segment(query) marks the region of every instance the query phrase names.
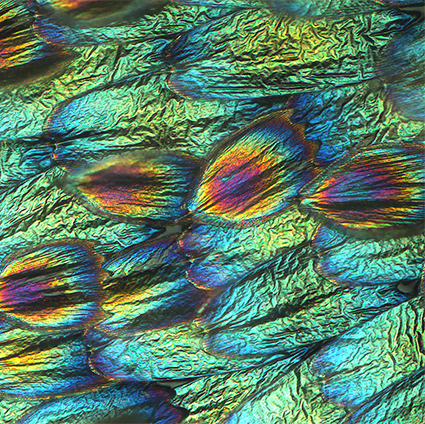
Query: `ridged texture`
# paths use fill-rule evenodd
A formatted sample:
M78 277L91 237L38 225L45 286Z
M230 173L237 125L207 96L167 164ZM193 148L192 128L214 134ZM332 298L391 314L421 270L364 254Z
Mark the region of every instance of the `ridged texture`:
M315 274L312 263L304 252L295 251L286 254L259 269L213 299L203 311L199 321L209 329L206 339L206 347L211 352L226 356L250 357L290 351L329 339L369 319L378 311L383 311L405 301L408 296L394 292L391 287L385 286L378 290L370 288L344 289L336 289L328 282Z
M361 240L345 236L336 231L322 225L316 232L313 239L313 248L318 255L315 270L330 280L338 284L351 286L356 285L368 285L398 283L415 285L420 278L425 259L425 241L423 235L387 240Z
M17 250L34 248L34 245L55 242L62 239L71 239L75 238L95 242L93 249L100 254L107 254L141 242L145 240L154 234L158 234L159 230L143 225L124 222L115 222L90 212L76 199L57 187L57 182L63 180L65 175L60 169L55 168L30 178L15 189L11 189L0 195L0 263L10 254L13 255Z
M323 389L324 396L334 402L351 407L360 405L391 385L395 384L424 368L425 364L424 344L422 336L424 329L424 304L419 298L400 305L384 313L360 327L352 330L329 344L317 357L314 363L315 370L323 380ZM394 337L387 336L394 333Z
M259 120L226 140L209 159L188 208L196 220L205 221L221 221L233 223L256 223L272 215L290 205L300 188L308 182L314 175L311 164L318 147L305 141L302 128L290 123L287 112L279 112Z
M423 22L407 6L411 1L293 0L289 15L282 10L290 3L262 0L97 1L93 0L0 0L0 117L0 273L17 264L19 270L6 276L0 326L0 424L115 424L119 422L186 423L307 424L392 423L422 420L423 332L423 191L424 123L420 115ZM317 187L332 180L339 197L326 197L326 213L309 203ZM45 316L31 313L31 322L20 320L11 309L36 311L53 301L63 314ZM154 380L177 388L177 398L154 386ZM98 258L96 284L87 278L92 258ZM45 249L75 240L80 248ZM218 183L198 192L204 176ZM190 203L206 194L210 197L199 207ZM161 159L140 173L141 164L157 159ZM71 315L62 307L72 303ZM357 178L363 165L365 178ZM148 181L149 168L156 177ZM85 307L87 298L95 308Z
M118 378L133 381L149 381L183 379L249 368L269 363L278 358L284 359L295 354L289 355L265 355L243 359L235 357L220 356L210 352L205 348L204 341L205 332L191 323L187 323L157 330L148 331L141 335L129 337L111 337L92 331L87 334L87 340L93 353L90 358L92 367L102 375L112 378ZM300 353L304 353L307 349L301 349Z
M4 0L0 5L0 85L7 86L16 82L31 82L41 77L57 72L63 68L65 59L69 59L72 57L70 53L57 46L46 43L37 37L33 26L34 20L34 16L28 8L25 3L18 0Z
M176 404L191 411L185 422L190 423L222 423L224 418L233 410L238 408L245 403L248 398L257 391L262 389L280 378L284 378L291 370L298 363L308 358L308 354L304 356L300 355L292 357L286 360L276 361L268 365L262 365L248 370L238 371L201 377L193 381L180 386L176 388L177 394L175 400Z
M24 415L16 424L82 424L103 423L126 422L133 419L147 424L178 424L183 417L183 412L169 405L170 395L166 391L142 384L127 383L121 383L100 388L84 394L64 397L45 403Z
M342 163L338 163L330 167L301 192L301 205L317 213L338 226L358 233L362 232L368 235L373 235L376 231L385 230L386 235L399 231L422 231L425 217L425 151L423 146L418 145L398 146L379 147L363 149L354 154Z
M425 368L421 371L405 379L385 390L371 401L360 408L344 423L349 424L376 424L381 423L384 419L388 422L400 424L420 423L425 420L425 403L423 397L423 393L425 389Z
M89 364L88 357L89 351L83 340L82 333L78 332L52 332L46 333L14 328L0 332L0 394L10 397L38 397L55 396L85 390L90 390L98 384L105 380L93 372Z
M222 227L210 225L192 225L180 238L179 243L183 252L190 256L191 264L187 272L188 278L197 287L210 289L222 287L228 284L236 282L262 264L270 260L277 255L305 243L310 239L315 228L316 224L311 218L299 212L298 208L292 205L275 217L268 220L258 222L256 225L243 227Z
M183 97L214 99L249 99L273 96L292 95L296 93L312 91L361 82L374 77L375 52L383 47L391 36L399 32L411 18L403 14L391 11L363 15L352 18L341 17L331 20L321 20L314 23L288 16L277 16L270 11L262 10L243 10L196 28L182 35L167 52L167 58L174 67L169 79L169 87ZM374 26L374 37L362 37L363 26ZM303 39L302 43L293 40Z
M137 273L150 270L155 268L185 261L185 257L179 248L177 243L178 239L178 235L171 235L162 237L136 245L130 247L108 258L103 265L103 269L109 272L114 279L131 275Z
M140 334L148 330L167 327L174 324L183 323L194 318L201 307L209 298L211 294L197 288L187 280L187 271L189 264L184 255L179 252L176 235L166 237L145 243L118 254L105 263L104 268L112 274L104 283L107 298L102 304L102 310L106 316L96 324L95 329L113 334L124 335Z
M425 108L423 104L423 100L425 95L425 85L423 80L423 76L425 72L425 24L422 22L417 25L413 25L394 38L385 49L378 63L378 71L382 79L389 83L389 96L399 113L410 119L425 121Z
M88 206L115 219L143 220L172 222L177 220L185 214L183 203L185 199L196 169L196 163L187 158L169 153L159 154L135 154L131 156L116 157L94 164L72 177L71 184L81 196Z
M55 243L40 246L27 250L19 251L6 259L0 273L0 310L8 315L30 326L42 328L55 328L81 325L98 318L99 308L102 297L100 287L105 274L101 269L102 257L94 252L91 244L78 240L66 240Z
M93 332L88 334L88 342L92 348L91 363L97 371L110 377L141 380L181 378L252 367L271 360L275 356L283 357L304 350L313 344L332 338L375 315L377 310L382 311L395 306L409 297L395 292L389 287L383 287L378 291L370 288L338 289L315 273L311 259L298 250L277 259L236 284L231 284L223 291L210 294L211 298L202 308L192 309L196 301L195 295L187 298L182 290L178 299L188 303L175 309L179 304L177 298L172 306L168 306L166 294L155 299L156 287L131 295L133 283L127 290L131 296L121 299L121 305L142 299L138 312L154 308L152 315L145 313L139 324L139 330L149 325L150 331L131 336L126 328L135 328L132 319L138 313L121 307L125 315L114 304L106 302L111 312L116 314L99 326L98 330L111 332L108 336ZM185 313L190 322L177 324L176 319L184 322ZM167 268L168 275L173 276L173 268ZM166 306L162 314L160 305ZM161 283L164 288L169 283Z
M337 17L343 15L347 15L348 16L363 13L369 13L382 7L379 3L372 0L341 0L337 2L330 0L267 0L271 7L276 13L288 14L296 16L314 17L321 16Z

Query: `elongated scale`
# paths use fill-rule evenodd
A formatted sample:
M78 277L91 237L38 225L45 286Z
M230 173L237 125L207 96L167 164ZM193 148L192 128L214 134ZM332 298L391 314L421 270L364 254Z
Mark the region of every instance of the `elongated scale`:
M241 9L224 17L199 26L181 35L166 51L166 58L172 67L168 82L170 88L184 98L201 99L220 99L224 100L243 99L248 100L323 90L336 87L360 83L375 77L376 55L394 35L398 34L412 19L409 15L393 10L379 11L365 14L361 13L348 17L339 12L330 19L321 19L313 22L285 14L274 14L265 8L253 10ZM364 32L369 33L373 27L373 36L363 37ZM341 1L332 2L337 8ZM380 9L379 5L373 4L373 8Z
M214 289L230 285L238 281L261 265L282 253L305 243L310 239L316 225L315 221L304 214L303 215L295 205L289 207L271 219L259 222L256 226L234 227L221 227L203 224L191 226L179 239L179 243L182 249L190 258L191 264L187 272L188 278L196 287Z
M98 317L100 303L102 299L100 284L106 274L101 269L102 257L93 251L93 244L79 240L71 239L44 245L39 245L33 248L19 251L6 258L0 273L0 311L32 327L49 328L72 327L88 323Z
M321 174L308 186L301 193L301 206L313 211L326 219L328 223L333 224L354 234L361 234L367 237L375 236L378 231L385 232L385 237L407 231L422 232L425 215L425 148L421 145L389 145L388 147L378 146L360 150L341 162L332 165Z
M402 380L419 371L425 367L425 357L424 342L422 336L425 324L424 305L423 300L416 298L402 304L385 312L359 327L355 328L328 344L317 356L312 367L322 380L322 390L325 397L333 402L350 407L356 407L371 399L382 390Z
M184 416L184 411L173 407L169 404L170 394L163 390L140 383L120 383L118 384L101 386L97 389L84 394L79 394L55 399L31 410L20 419L17 424L100 424L113 423L123 419L145 423L158 424L178 424Z
M104 283L106 297L101 307L106 316L94 325L97 330L121 336L139 334L158 328L164 328L189 321L195 317L198 311L209 298L212 293L195 287L187 278L187 270L190 265L184 254L180 252L177 242L178 236L172 235L138 245L117 254L105 263L104 268L112 274Z
M73 56L71 52L53 44L49 44L37 37L34 26L34 15L24 2L13 0L8 0L0 3L0 83L3 89L17 82L24 83L28 83L47 76L54 74L63 69Z
M13 328L0 331L0 394L7 397L30 398L56 396L79 391L92 390L97 385L105 382L104 378L93 372L88 361L89 350L83 340L82 331L40 332L32 330Z
M400 424L422 423L425 419L425 404L423 396L425 389L425 368L420 371L394 385L389 387L383 391L371 401L366 403L351 414L348 419L344 421L344 424L380 424L384 420L388 422Z
M317 145L305 141L302 128L290 122L287 111L281 111L263 117L223 142L210 157L188 206L193 218L202 222L217 222L241 224L255 224L290 206L298 192L314 175L311 163L317 150Z
M96 27L133 18L143 11L162 2L159 0L122 0L118 2L91 0L34 0L35 7L40 12L52 16L56 21L78 27Z
M176 155L171 153L147 153L143 153L113 157L93 164L80 172L75 172L70 181L72 186L85 204L101 213L118 220L139 220L174 222L186 214L183 205L197 168L196 162L188 157Z
M360 285L392 284L416 284L420 278L425 259L425 240L424 235L385 240L363 240L343 235L337 231L325 226L320 226L313 237L312 246L318 257L315 264L316 271L328 279L338 284L351 286Z

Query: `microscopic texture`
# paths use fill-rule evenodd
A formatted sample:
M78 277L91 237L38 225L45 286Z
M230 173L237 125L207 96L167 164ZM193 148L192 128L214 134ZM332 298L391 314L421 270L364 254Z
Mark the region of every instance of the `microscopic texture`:
M89 350L84 342L82 332L71 331L51 332L36 331L11 327L2 329L0 335L1 344L0 355L0 393L7 396L27 398L53 396L92 388L97 384L105 380L91 370L88 358Z
M144 423L161 424L172 424L180 422L183 416L183 412L169 404L170 396L166 391L140 384L128 383L110 385L78 395L64 397L44 403L40 406L34 408L24 415L17 423L22 424L51 424L55 423L70 424L115 423L116 419L137 420Z
M187 272L189 280L199 288L217 288L238 280L257 267L283 252L307 243L310 239L316 227L317 223L294 206L290 206L278 215L267 220L260 220L248 226L236 227L199 224L192 225L187 231L183 233L179 241L182 251L186 253L192 262Z
M141 153L139 156L136 152L129 156L114 157L95 164L73 176L70 183L82 197L85 202L100 213L104 213L115 219L147 220L173 222L184 215L183 203L196 170L196 163L187 158L168 153L151 155Z
M425 379L425 145L424 14L422 0L0 0L0 424L423 424Z
M425 70L425 61L424 57L425 47L425 24L422 22L421 24L412 26L401 34L394 38L385 49L381 58L378 64L379 73L383 79L389 83L389 96L397 109L405 116L413 120L425 121L425 113L423 105L424 93L423 77Z
M98 330L120 335L128 335L142 333L148 329L160 328L179 323L183 323L195 317L198 311L210 297L212 293L196 288L187 278L187 273L190 263L179 249L176 236L165 236L165 237L130 248L112 257L105 263L104 268L112 275L103 282L108 297L102 304L102 311L106 313L105 317L95 325Z
M43 40L37 37L34 26L34 18L24 3L18 0L3 0L0 5L1 18L0 16L1 27L0 34L1 38L0 43L0 83L5 84L12 84L23 80L29 82L39 76L45 76L57 71L63 67L66 60L70 58L71 54L64 49L54 45L50 45Z
M174 69L169 81L170 88L182 95L197 98L241 98L248 99L269 96L285 95L317 90L361 82L374 77L375 51L385 46L385 40L396 34L410 20L408 16L392 10L351 17L317 21L314 25L307 21L286 16L278 16L265 9L255 10L243 10L202 25L182 35L168 51L167 56ZM373 26L374 38L362 34L364 29Z
M424 368L425 363L424 346L422 336L424 329L424 304L419 298L405 303L391 310L384 313L365 324L348 332L325 347L316 357L313 366L323 381L322 389L325 397L340 404L351 406L358 406L386 388ZM387 337L389 331L394 331L394 337Z
M45 245L39 245L32 249L19 251L5 259L6 266L0 271L0 310L8 316L19 320L26 324L36 327L68 327L80 325L96 318L102 298L100 283L106 274L101 268L102 257L94 252L90 244L77 240L67 240Z
M370 285L396 283L413 284L420 278L425 259L425 241L423 235L385 240L371 240L357 239L345 236L340 233L325 226L320 226L313 237L313 249L319 255L316 264L316 271L330 280L341 285Z
M189 203L188 207L195 219L200 221L217 220L234 223L255 223L290 205L300 188L314 176L311 163L317 149L315 145L305 141L302 128L289 122L287 113L280 112L259 120L247 128L234 135L222 145L217 146L217 153L209 158L193 198Z
M372 401L359 408L349 419L345 421L348 424L374 424L381 423L383 419L387 419L390 423L405 424L417 422L419 423L425 420L425 407L422 394L425 388L425 381L424 379L425 369L422 370L403 380L391 387L385 390Z
M379 147L362 149L353 155L348 155L347 159L341 163L337 162L331 166L325 171L301 193L302 200L301 205L317 213L338 226L356 232L369 231L369 234L383 230L388 234L407 230L422 232L425 218L425 150L423 145L391 146L385 148Z

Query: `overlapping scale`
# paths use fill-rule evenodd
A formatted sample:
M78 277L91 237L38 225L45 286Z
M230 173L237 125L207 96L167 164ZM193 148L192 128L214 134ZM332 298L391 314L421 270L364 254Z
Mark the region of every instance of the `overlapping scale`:
M127 105L137 104L136 115L127 112L130 107L118 114L113 106L102 107L105 103L109 105L110 99L100 96L92 102L91 107L104 110L104 116L114 116L122 125L123 131L120 136L105 140L105 134L90 141L78 138L78 146L73 145L75 156L92 153L95 145L99 150L99 143L119 144L122 148L124 140L127 146L143 143L142 147L180 148L193 138L206 141L194 144L205 152L213 141L210 130L230 131L223 122L238 122L252 119L252 113L266 113L255 110L255 105L243 105L248 116L239 116L240 107L232 113L229 106L214 104L203 106L200 114L198 105L186 105L174 102L174 95L163 84L166 75L157 75L152 81L144 82L143 73L165 66L162 51L164 46L173 35L226 13L228 9L184 6L171 3L159 13L145 15L131 26L126 25L101 28L94 34L77 34L62 27L70 39L64 41L76 55L64 72L30 85L20 85L18 91L3 90L0 105L2 117L0 124L0 140L6 140L29 137L36 142L43 131L44 121L57 105L93 90L99 93L110 93L104 85L130 79L130 83L124 90L133 93ZM191 127L184 122L201 123ZM51 42L56 45L61 43L55 39ZM11 72L10 77L14 80L15 73ZM88 116L89 108L82 113ZM43 38L38 31L37 36ZM27 76L34 76L27 72Z
M425 94L425 84L423 78L425 71L425 62L424 58L425 50L425 25L423 22L411 26L392 40L385 49L379 60L378 67L378 72L382 79L389 84L389 96L399 113L409 119L425 121L425 108L423 102Z
M117 282L117 286L108 290L108 299L103 302L102 309L107 316L96 324L95 328L102 331L122 336L138 334L158 328L162 328L191 321L202 307L208 300L211 294L194 286L186 278L187 265L176 265L172 266L166 266L138 275Z
M202 158L206 157L213 147L235 131L247 125L260 116L281 109L287 102L283 99L261 104L255 102L233 101L224 103L216 101L206 103L201 100L176 101L175 94L166 87L164 75L149 74L138 77L130 78L85 93L58 104L45 125L46 136L58 143L53 156L65 168L72 168L81 163L91 163L111 154L123 154L142 148L146 150L170 149L176 150ZM129 70L126 58L122 58L114 68L119 72L137 72ZM139 68L150 61L143 55L137 61ZM194 17L205 16L206 12L201 9ZM149 26L149 32L155 33L155 27ZM29 125L25 117L19 118ZM102 106L108 104L108 109Z
M377 394L388 387L420 371L425 367L424 345L422 336L425 324L424 315L424 304L422 299L413 299L387 311L365 324L346 333L325 347L318 355L314 363L314 369L323 380L323 392L326 398L336 403L352 407L358 406L370 400Z
M24 2L13 0L6 0L1 3L0 8L0 82L4 87L8 87L12 83L17 82L30 82L36 79L59 71L72 55L57 46L46 43L37 37L33 27L34 17Z
M131 155L113 157L91 165L80 173L76 172L70 179L70 185L74 188L86 205L100 213L119 220L139 220L172 222L179 219L186 213L183 204L197 168L197 163L188 157L170 153L161 153L153 154L135 152Z
M184 261L185 257L180 250L177 243L178 239L178 235L171 235L162 237L130 247L114 255L104 263L103 268L109 272L113 278L117 278L144 271L164 265L169 265L178 262Z
M92 371L88 361L89 350L83 340L82 333L78 332L50 332L46 333L16 328L11 328L0 332L0 394L12 397L38 397L55 396L78 391L91 390L97 384L102 383L104 379Z
M338 284L353 286L358 285L388 284L392 283L408 285L417 283L420 278L425 259L425 241L423 235L385 240L361 240L345 236L338 232L325 226L320 226L313 237L313 248L318 255L316 263L316 270L322 275Z
M102 304L102 309L106 314L105 318L99 321L95 326L98 330L122 336L142 333L157 328L163 328L179 323L184 323L194 318L204 303L208 301L211 293L197 288L187 280L188 262L184 255L180 253L176 241L178 236L166 236L166 237L146 243L118 254L105 263L104 268L113 274L105 281L104 286L108 297Z
M337 2L330 0L267 0L274 11L299 16L311 17L322 16L337 17L343 15L357 15L363 13L369 13L384 7L382 5L395 6L400 6L417 5L419 0L341 0Z
M313 23L303 19L295 19L291 16L278 16L264 9L250 10L242 10L198 27L180 36L167 52L167 58L174 67L168 81L170 88L183 97L211 99L248 99L290 95L362 82L375 77L376 53L412 19L408 15L394 11L383 11L349 18L340 16L331 20L321 20ZM373 28L373 37L363 35L369 28ZM293 41L303 39L302 43Z
M292 204L298 192L314 175L311 163L317 150L317 145L305 141L302 128L289 122L287 111L282 111L264 117L224 141L209 158L193 196L188 205L189 210L194 218L202 222L218 222L242 224L257 224Z
M275 380L270 382L266 380L264 385L260 386L256 391L248 396L243 403L233 410L220 420L220 424L268 424L272 422L276 424L303 424L310 421L321 423L341 423L347 415L347 410L338 405L326 401L321 394L316 375L310 369L312 358L308 356L301 365L292 367L291 371L281 375L277 374ZM206 423L213 424L214 420L206 419ZM188 423L196 423L195 420Z
M359 287L352 289L334 287L314 272L313 262L308 256L308 252L299 250L288 253L264 266L241 281L213 298L197 320L209 330L206 336L206 347L209 352L225 356L232 355L245 357L291 351L295 349L328 340L370 319L378 313L395 306L408 299L409 295L398 292L388 285L379 288Z
M373 236L379 231L384 232L386 236L404 231L422 232L425 215L425 151L422 145L390 145L385 147L377 146L360 150L341 162L331 166L319 176L307 187L301 193L301 206L309 209L325 218L328 222L357 234L362 234L368 237Z
M221 7L213 8L206 2L200 1L195 7L174 1L142 0L131 1L124 1L114 4L110 2L94 1L86 2L95 8L102 9L105 13L96 13L95 19L91 19L89 15L91 7L81 7L83 2L76 2L77 7L64 13L52 13L52 7L44 9L36 15L34 25L37 35L47 42L56 44L84 46L88 45L119 44L132 43L131 51L133 65L139 70L141 66L149 68L154 64L164 67L164 63L161 51L166 43L166 38L180 32L190 29L196 24L200 24L228 13L232 5L221 5ZM127 15L127 19L118 19L119 9ZM75 15L80 13L88 12L85 20ZM150 12L143 6L156 5ZM52 2L48 0L39 3L47 4ZM146 63L139 63L143 56Z
M277 380L284 378L301 360L308 359L308 356L295 356L285 360L277 361L268 365L260 366L247 370L204 376L192 381L177 387L176 392L175 404L191 411L185 422L189 424L196 423L203 423L207 424L222 423L226 421L226 417L234 410L238 409L252 396Z
M221 327L217 325L215 329L210 332L206 345L208 351L212 353L225 356L232 355L248 358L257 355L261 355L292 351L294 349L326 341L347 330L368 320L376 314L377 309L383 311L395 306L404 301L406 297L399 293L395 293L390 287L376 291L369 288L360 288L344 292L329 293L326 300L317 299L315 306L308 304L297 308L289 303L281 305L282 309L294 307L293 313L279 313L279 309L272 316L264 314L260 317L258 322L248 322L239 326ZM239 318L244 315L240 311L235 311L235 316Z
M161 5L165 1L157 0L123 0L119 1L89 0L33 0L35 8L42 12L52 16L56 20L67 23L74 26L88 27L93 26L101 26L115 22L118 22L127 19L133 19L142 12L146 11L155 6Z
M136 336L111 336L91 335L92 354L91 363L97 371L114 378L153 379L180 378L230 370L249 368L256 365L261 357L265 361L276 356L286 355L335 336L369 319L379 311L386 310L406 300L407 296L388 287L381 288L377 291L373 288L337 289L318 276L305 258L299 257L299 252L289 260L285 255L275 264L240 282L213 296L208 305L203 307L194 322L155 329ZM176 313L170 308L169 313ZM153 323L152 317L146 316ZM145 368L148 361L150 366Z
M87 337L92 353L90 360L93 369L109 378L116 378L134 381L146 381L183 379L250 368L256 366L268 364L278 359L283 360L298 354L303 354L309 349L303 348L288 354L261 355L245 358L234 356L217 355L206 350L204 343L205 331L198 327L192 322L149 331L143 334L129 337L114 337L94 331L88 332Z
M372 400L361 407L348 418L344 423L349 424L380 424L384 422L401 424L422 423L425 419L425 402L423 396L425 389L425 368L419 372L386 389Z
M292 11L307 18L284 15L267 8L268 0L177 0L143 15L147 1L31 0L32 12L25 7L14 15L15 2L3 1L8 10L0 24L0 37L12 33L17 50L3 54L13 84L57 71L55 78L33 85L7 87L1 96L0 223L0 273L0 302L3 284L6 311L0 324L0 392L11 398L40 398L41 403L18 422L11 403L0 398L0 419L7 424L95 424L129 420L166 424L180 421L185 414L169 405L169 396L143 384L105 382L108 378L134 381L196 378L185 392L191 414L188 423L304 424L308 422L341 423L421 420L421 395L424 364L423 325L424 276L415 300L423 258L424 182L420 99L422 86L418 81L422 23L389 6L411 5L412 0L367 0L338 2L295 0L290 5L311 5L312 9ZM184 165L161 169L148 189L133 164L159 157L184 159ZM50 240L79 238L97 243L75 242L89 255L51 254L42 267L30 253L62 244ZM273 122L281 133L254 131L258 122L234 134L255 118L294 104L295 114ZM381 144L354 152L347 161L336 163L311 183L318 169L353 147ZM59 277L63 298L56 306L60 312L36 317L40 301L44 306L61 296L53 286ZM139 244L180 220L184 234ZM335 177L338 185L330 187L341 197L316 198L319 188ZM215 184L187 199L196 180L201 185L208 169ZM59 74L65 49L73 50L76 58L63 78ZM358 358L347 357L344 342L355 333ZM275 158L277 139L292 131L296 135ZM169 150L207 159L204 175L197 175L198 162ZM89 326L83 343L81 330L56 330L70 325ZM61 167L70 171L72 185L64 187ZM18 273L7 274L10 258L20 266ZM310 245L314 227L321 224L321 215L325 221ZM416 287L403 294L397 283ZM192 202L213 193L201 206ZM102 271L100 254L108 255ZM82 172L74 171L81 163L88 167ZM95 162L124 152L125 156ZM20 49L30 39L37 44ZM308 19L311 15L323 15L325 19ZM24 283L15 291L16 279ZM294 92L300 96L287 103Z
M122 422L142 422L148 424L178 424L184 417L184 411L170 405L170 394L164 390L143 384L129 383L120 383L114 385L104 386L86 393L58 398L44 403L40 407L35 407L18 420L17 424L102 424Z
M0 275L0 310L8 315L32 327L49 328L70 327L85 324L98 317L100 303L102 298L100 284L105 275L101 269L102 257L94 252L92 244L75 239L59 241L55 243L37 246L33 248L16 252L5 260Z
M406 144L413 143L421 143L424 139L424 122L408 120L397 112L393 104L389 102L385 83L375 78L360 84L351 85L297 95L292 97L287 107L295 110L291 117L291 121L305 126L305 136L307 140L321 144L314 162L321 165L327 165L341 157L355 148L371 144L399 143L402 139Z
M188 279L198 287L211 289L225 286L238 281L258 266L270 260L276 256L308 241L311 237L316 226L316 222L309 217L300 213L297 207L291 206L276 216L255 226L237 227L222 227L207 225L192 225L181 237L179 241L181 248L190 258L192 263L188 270Z
M49 243L64 239L78 239L90 241L95 243L93 247L96 252L103 255L140 243L153 235L162 232L158 228L125 222L117 222L90 212L75 198L57 187L57 182L63 180L65 173L56 167L37 176L32 177L15 188L9 190L1 195L0 206L0 264L8 256L19 250L32 248L36 245Z

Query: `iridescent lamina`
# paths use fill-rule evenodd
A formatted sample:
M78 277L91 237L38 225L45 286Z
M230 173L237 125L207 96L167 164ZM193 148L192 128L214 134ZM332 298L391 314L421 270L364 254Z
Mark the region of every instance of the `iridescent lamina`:
M100 304L103 296L101 292L100 284L106 273L101 269L102 257L94 252L92 244L79 240L65 240L45 245L40 245L31 249L19 251L7 258L3 267L0 272L0 310L10 317L35 327L47 328L72 327L88 323L97 319Z
M186 157L167 153L136 153L132 155L116 157L91 165L80 173L76 173L71 180L71 184L82 197L88 206L117 219L164 221L173 222L185 214L183 204L197 167L196 162Z
M122 336L140 334L148 330L167 327L175 324L188 322L195 317L198 311L209 299L211 293L199 289L189 282L187 275L187 271L190 265L189 261L179 248L176 236L168 236L149 242L124 251L112 257L105 263L104 267L111 275L103 283L108 295L101 307L106 316L94 325L97 330L108 333Z
M25 5L25 3L13 0L4 0L0 5L0 83L6 87L15 86L20 83L27 83L32 82L38 79L53 75L64 68L72 57L72 51L47 43L36 35L34 25L34 16Z
M115 424L125 422L160 424L410 424L424 421L424 255L425 183L423 51L424 24L410 8L417 0L120 0L0 0L0 424Z
M258 222L273 215L290 205L301 187L315 175L311 163L317 150L317 145L305 141L302 128L290 122L288 113L284 111L275 113L261 119L232 136L217 148L202 171L202 175L188 208L195 220L203 222L220 222L238 224Z
M35 8L40 10L47 15L52 15L53 19L72 26L88 27L99 26L121 21L126 19L130 19L153 6L162 3L158 0L126 0L117 2L113 2L94 0L34 0Z
M0 394L8 397L21 399L54 396L87 390L92 390L100 384L105 383L105 379L97 374L91 369L88 358L89 350L83 338L82 330L45 332L29 329L15 328L9 322L9 328L3 329L0 333Z
M313 237L311 246L318 257L315 264L316 271L335 283L349 286L358 285L395 284L402 281L404 285L415 284L420 277L424 265L425 247L425 238L423 234L393 239L371 239L357 238L346 236L337 231L323 225L318 228Z
M328 222L357 233L368 231L374 231L385 230L386 237L390 234L408 230L422 232L425 215L425 151L423 145L409 145L393 146L384 147L378 146L358 151L340 163L332 165L307 187L301 193L301 205L326 218Z
M91 390L85 393L55 399L49 402L45 402L41 407L32 409L20 419L17 424L70 424L93 423L113 423L124 417L128 420L137 420L137 422L150 422L158 424L177 424L184 416L183 412L169 404L170 396L166 391L138 383L120 383L116 384L105 384L96 390Z

